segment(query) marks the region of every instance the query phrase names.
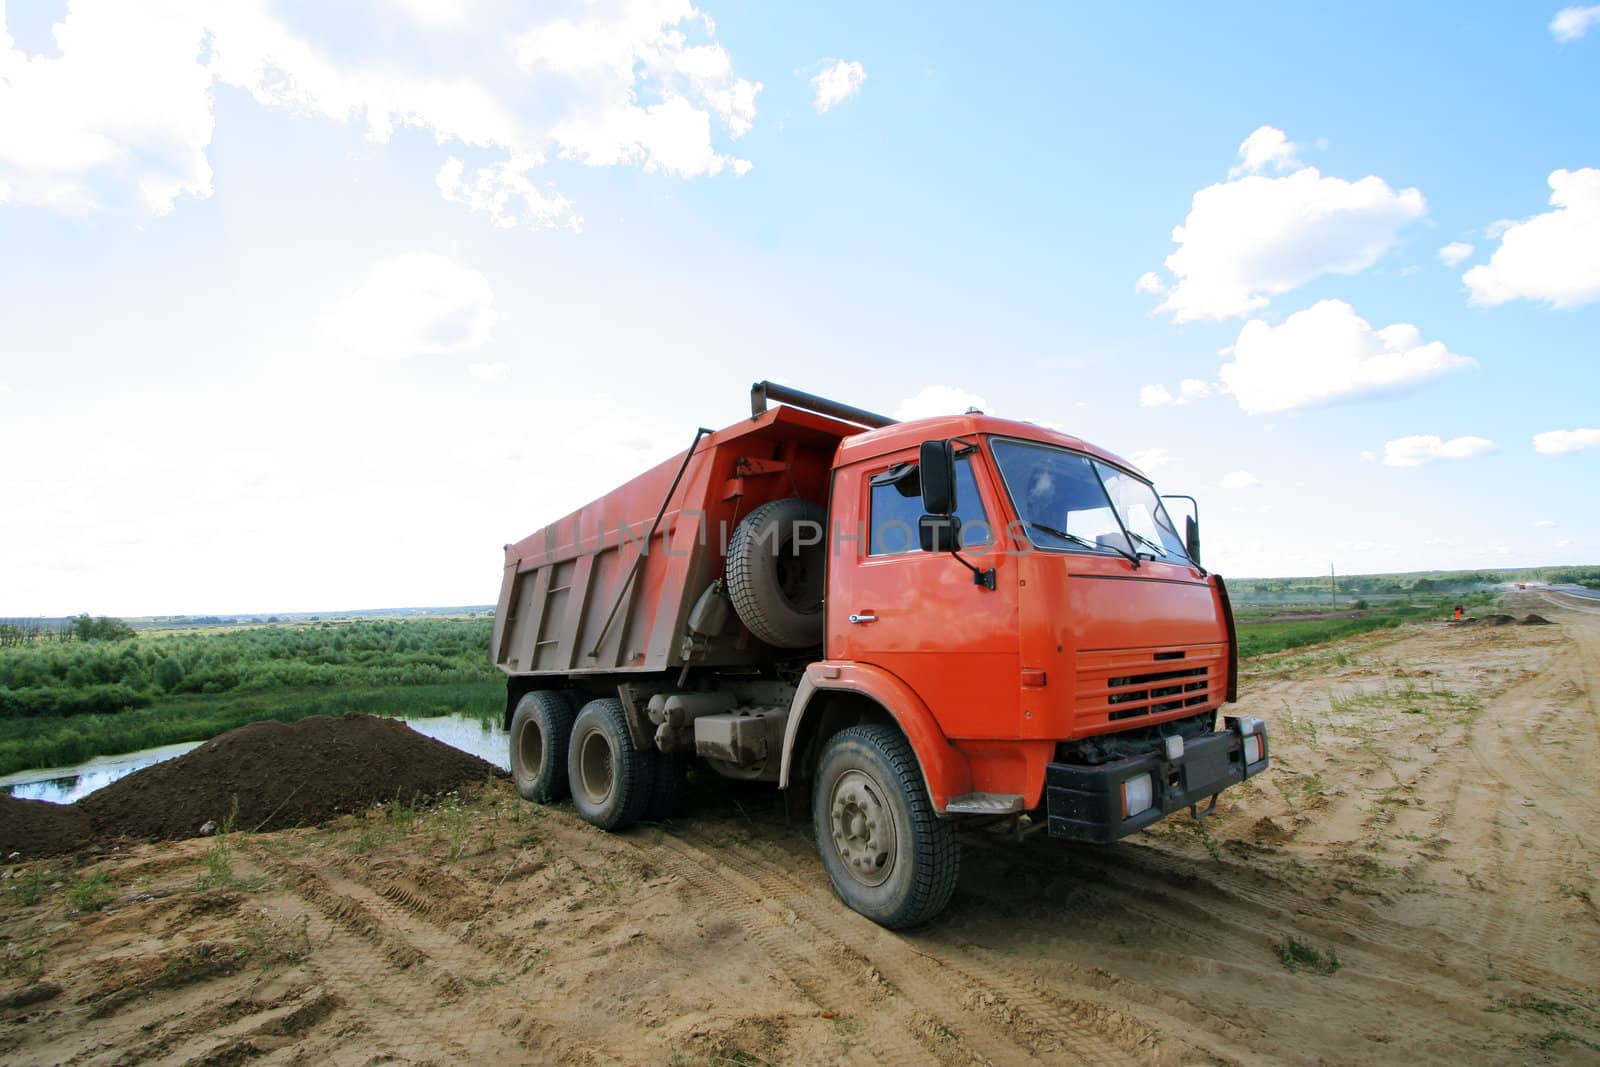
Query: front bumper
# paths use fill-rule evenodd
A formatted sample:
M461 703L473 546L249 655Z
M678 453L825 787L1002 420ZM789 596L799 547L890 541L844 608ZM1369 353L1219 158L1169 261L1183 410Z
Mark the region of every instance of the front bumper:
M1135 832L1173 813L1212 799L1222 791L1268 769L1270 759L1265 727L1257 719L1225 718L1225 729L1184 743L1182 754L1170 759L1164 751L1096 766L1051 763L1046 766L1046 807L1049 836L1107 843ZM1150 807L1133 815L1125 815L1124 783L1135 782L1143 775L1151 776ZM1245 737L1260 736L1260 759L1245 764Z

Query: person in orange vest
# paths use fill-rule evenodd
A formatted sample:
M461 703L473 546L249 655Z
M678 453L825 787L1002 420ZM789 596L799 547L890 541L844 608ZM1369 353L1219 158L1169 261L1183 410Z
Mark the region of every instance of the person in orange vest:
M1458 620L1463 618L1464 612L1464 607L1458 603L1454 610L1454 617Z

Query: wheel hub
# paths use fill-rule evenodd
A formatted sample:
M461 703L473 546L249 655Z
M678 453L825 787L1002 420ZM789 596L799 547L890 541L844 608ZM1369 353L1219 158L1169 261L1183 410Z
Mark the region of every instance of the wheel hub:
M615 759L609 743L605 736L597 731L588 734L582 739L579 751L579 783L574 783L582 789L585 800L596 806L604 804L613 789L615 770Z
M524 724L520 739L521 759L522 765L529 777L537 777L543 769L544 748L542 731L535 722L531 721Z
M892 812L876 783L859 770L848 770L836 780L830 797L831 838L837 854L852 877L868 886L882 885L889 877L894 865L896 838Z

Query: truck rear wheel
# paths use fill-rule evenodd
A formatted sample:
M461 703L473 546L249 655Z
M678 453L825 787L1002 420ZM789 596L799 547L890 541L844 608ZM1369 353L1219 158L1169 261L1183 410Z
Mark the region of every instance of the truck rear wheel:
M510 765L513 779L519 794L527 800L543 803L557 802L567 797L569 790L566 754L575 716L569 701L564 695L548 691L536 691L524 695L516 705L509 730Z
M604 698L591 701L578 713L567 749L567 773L574 805L584 820L608 832L623 829L638 821L647 809L655 785L653 753L634 748L620 699Z
M893 727L863 724L837 733L824 746L813 783L813 822L818 849L832 885L844 904L887 928L896 929L921 924L941 912L954 892L959 870L959 846L952 823L937 818L909 742Z
M823 588L826 552L823 535L826 514L815 504L797 497L773 501L755 510L737 526L728 546L726 569L727 593L740 619L758 639L779 648L801 648L823 643ZM813 532L817 535L814 543L808 535Z

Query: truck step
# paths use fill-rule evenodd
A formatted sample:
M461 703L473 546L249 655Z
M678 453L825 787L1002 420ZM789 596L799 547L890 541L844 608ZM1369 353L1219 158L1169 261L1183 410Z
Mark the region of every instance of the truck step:
M1017 813L1023 811L1023 796L1018 794L1004 794L972 792L951 799L944 810L948 814L996 815Z

